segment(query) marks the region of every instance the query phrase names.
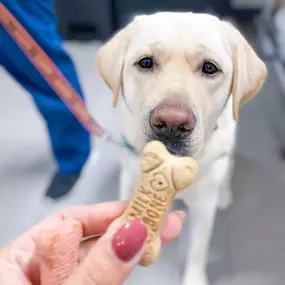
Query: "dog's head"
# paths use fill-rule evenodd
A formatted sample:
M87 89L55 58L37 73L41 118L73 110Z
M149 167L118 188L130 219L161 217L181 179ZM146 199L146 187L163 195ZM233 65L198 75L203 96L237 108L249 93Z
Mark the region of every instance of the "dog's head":
M100 74L104 80L114 93L114 107L117 102L119 93L121 89L127 104L133 115L132 119L137 129L143 130L141 137L143 143L153 140L162 141L172 153L184 156L191 155L195 156L203 146L205 133L213 128L231 95L233 103L233 118L237 119L239 106L253 97L260 88L267 74L266 67L253 50L242 35L230 24L210 15L189 13L159 13L151 15L136 17L129 25L117 34L98 51L97 62Z

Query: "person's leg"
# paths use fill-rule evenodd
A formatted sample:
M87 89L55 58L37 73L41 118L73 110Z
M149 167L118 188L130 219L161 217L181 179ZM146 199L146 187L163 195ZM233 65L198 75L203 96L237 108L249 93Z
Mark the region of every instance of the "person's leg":
M30 92L39 110L46 121L54 154L58 163L59 171L55 176L47 192L47 196L57 198L69 192L79 176L80 172L86 161L90 152L90 136L73 115L66 106L58 97L26 57L10 36L0 26L0 38L2 38L0 45L1 53L4 55L3 64L10 74L25 88ZM55 22L56 20L52 10L51 0L45 1L38 0L34 1L3 1L6 6L21 23L51 58L77 91L82 98L83 96L76 72L71 59L62 46L62 41L57 33Z

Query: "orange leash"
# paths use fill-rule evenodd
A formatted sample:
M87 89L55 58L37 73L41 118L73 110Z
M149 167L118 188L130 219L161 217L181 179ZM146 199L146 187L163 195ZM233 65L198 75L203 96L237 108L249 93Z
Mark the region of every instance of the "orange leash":
M0 5L0 23L14 40L47 82L59 97L68 107L81 124L91 133L97 136L103 136L104 132L103 128L94 120L87 110L83 101L79 95L50 58L36 42L31 36L17 20L1 2Z

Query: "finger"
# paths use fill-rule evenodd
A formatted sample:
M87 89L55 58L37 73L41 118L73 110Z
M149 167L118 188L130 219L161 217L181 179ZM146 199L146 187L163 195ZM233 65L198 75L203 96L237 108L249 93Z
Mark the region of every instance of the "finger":
M147 229L145 225L139 221L135 220L124 222L123 225L117 222L113 223L108 230L96 243L91 249L81 264L77 268L64 284L67 285L75 285L79 284L84 285L110 285L121 285L125 280L141 258L142 253L142 249L147 238Z
M111 223L122 214L125 209L127 205L127 201L117 201L113 202L107 202L91 206L77 206L69 208L63 211L62 214L65 218L73 218L77 220L82 223L83 229L83 236L88 236L97 234L101 234L105 233Z
M43 231L36 240L37 253L40 258L40 285L61 285L66 278L68 277L78 264L78 250L82 237L82 228L80 222L74 219L66 219L61 224L59 228L55 230Z
M161 232L161 236L162 242L163 245L168 243L179 236L181 232L184 220L185 220L185 212L181 211L176 211L168 214L166 221ZM81 262L85 257L91 249L97 242L100 237L99 235L99 237L95 237L87 240L81 243L79 250L79 262Z
M74 206L66 209L47 218L40 223L36 225L25 233L24 236L35 236L44 230L51 230L56 228L60 225L63 220L71 218L78 220L82 224L83 232L83 236L89 236L104 233L112 221L120 216L123 212L128 202L120 201L115 201L113 202L107 202L99 204L94 205L82 206Z
M86 256L94 245L97 243L101 236L97 236L99 237L94 237L89 239L82 242L79 248L79 251L78 258L80 264Z
M28 279L26 275L21 269L21 268L15 265L9 258L1 257L0 260L0 284L3 285L7 284L16 285L32 285L32 284Z
M181 234L182 228L186 215L184 211L176 211L170 213L167 218L161 232L162 243L165 244L169 243L170 242Z

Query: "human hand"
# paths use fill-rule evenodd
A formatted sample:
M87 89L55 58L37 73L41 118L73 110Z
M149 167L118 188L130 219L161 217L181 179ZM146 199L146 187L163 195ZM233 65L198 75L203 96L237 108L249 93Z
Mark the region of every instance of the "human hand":
M32 228L0 250L0 285L29 285L108 285L122 285L140 259L147 232L145 225L137 221L128 221L119 228L116 224L109 227L112 222L122 214L126 206L126 202L108 202L90 206L79 206L68 208L59 213L53 215ZM163 244L172 240L180 234L185 216L183 212L171 212L168 216L161 234ZM81 241L81 235L73 235L78 232L84 237L103 235L99 238L97 237ZM53 249L52 244L55 239L58 243L58 247ZM61 263L64 268L55 267ZM67 262L60 263L67 258Z

